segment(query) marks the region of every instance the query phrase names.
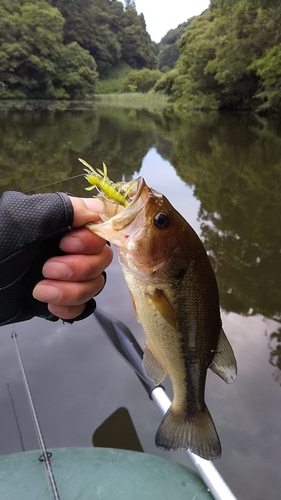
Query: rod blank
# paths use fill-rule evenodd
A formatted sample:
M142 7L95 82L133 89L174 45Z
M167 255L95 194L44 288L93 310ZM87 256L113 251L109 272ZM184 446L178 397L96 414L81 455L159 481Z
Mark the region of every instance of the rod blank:
M24 385L26 390L32 416L40 448L42 452L43 460L44 461L53 495L55 500L60 500L59 494L57 488L54 476L49 458L50 458L50 454L47 451L44 440L35 408L32 396L28 382L20 351L19 346L17 341L17 337L13 324L12 326L12 334L11 336L14 341L19 363L21 369Z

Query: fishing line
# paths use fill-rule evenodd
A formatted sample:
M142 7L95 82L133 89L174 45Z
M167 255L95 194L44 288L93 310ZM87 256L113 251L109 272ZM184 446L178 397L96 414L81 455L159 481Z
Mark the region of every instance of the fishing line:
M80 177L84 176L83 172L82 174L80 174L70 177L56 181L43 185L33 188L30 189L23 192L25 194L32 192L36 190L41 189L43 188L52 186L56 184L70 180Z
M38 419L32 397L27 378L22 359L19 347L17 340L17 336L13 324L12 327L12 333L11 337L14 341L15 346L22 374L24 384L27 394L27 396L31 411L38 440L42 453L42 461L44 461L52 491L55 500L60 500L60 497L57 488L55 480L50 461L51 454L47 451Z

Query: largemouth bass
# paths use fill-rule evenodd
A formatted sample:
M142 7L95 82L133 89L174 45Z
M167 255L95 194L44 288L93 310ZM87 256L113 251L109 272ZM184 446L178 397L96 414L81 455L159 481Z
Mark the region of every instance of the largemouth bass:
M236 377L236 362L234 354L222 328L216 279L207 254L198 236L187 222L173 207L163 195L148 187L143 178L138 179L122 185L122 193L126 193L128 203L120 204L111 201L107 196L104 200L104 208L100 215L103 223L86 225L90 230L113 243L117 248L120 264L132 298L138 320L143 327L146 339L143 362L144 371L149 378L158 385L168 373L171 379L174 393L172 405L164 417L155 437L155 442L158 447L168 450L188 449L205 459L219 458L221 454L221 447L218 435L204 399L206 377L208 367L228 383L232 383Z

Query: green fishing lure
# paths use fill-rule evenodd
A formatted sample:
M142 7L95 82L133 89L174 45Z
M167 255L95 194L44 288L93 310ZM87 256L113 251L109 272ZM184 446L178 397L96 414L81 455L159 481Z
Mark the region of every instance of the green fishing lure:
M109 178L107 174L107 167L105 163L103 163L103 171L99 169L95 169L91 166L84 160L80 158L78 158L81 163L87 168L84 169L86 173L85 176L86 180L91 184L91 186L84 188L89 191L95 189L99 192L101 196L112 202L119 204L125 207L129 204L131 200L128 195L131 188L124 191L123 186L128 183L124 183L126 182L113 183Z

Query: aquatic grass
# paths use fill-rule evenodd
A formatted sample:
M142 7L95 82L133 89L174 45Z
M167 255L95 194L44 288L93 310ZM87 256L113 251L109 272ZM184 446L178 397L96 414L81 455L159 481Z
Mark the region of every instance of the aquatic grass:
M95 95L95 103L99 106L116 107L120 108L139 109L158 110L162 110L168 106L168 99L165 95L152 92L146 93L139 93L134 93L105 94Z

